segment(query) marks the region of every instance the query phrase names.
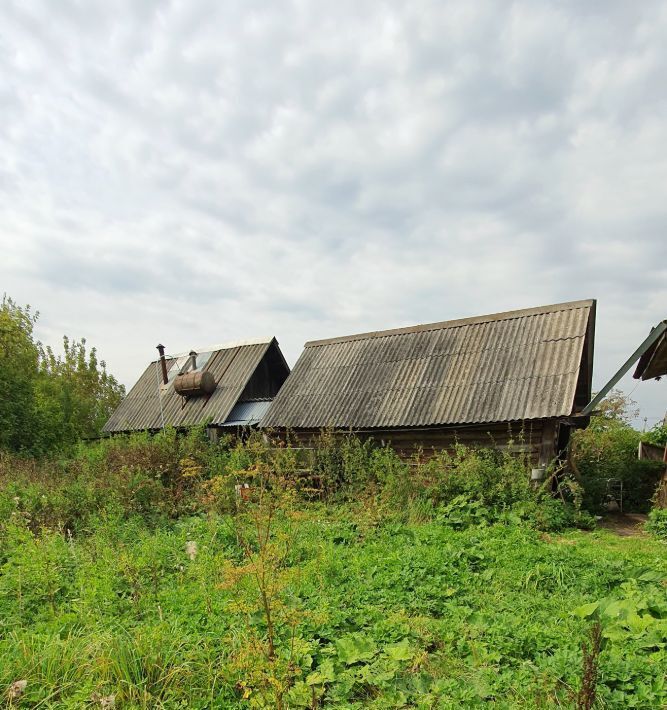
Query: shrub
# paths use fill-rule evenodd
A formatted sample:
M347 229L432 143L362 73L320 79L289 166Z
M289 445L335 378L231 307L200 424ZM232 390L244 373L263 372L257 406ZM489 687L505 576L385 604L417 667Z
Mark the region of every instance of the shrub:
M370 459L370 468L374 480L380 485L382 498L394 507L399 507L410 505L416 497L420 496L422 492L415 480L413 473L413 466L401 459L391 447L383 447L373 450Z
M422 483L425 496L435 505L448 503L458 496L464 496L471 500L475 500L490 508L504 508L524 500L531 499L535 496L529 482L529 465L526 459L491 449L477 449L457 444L452 451L445 450L424 461L416 461L416 474L413 478L416 484Z
M369 440L364 441L352 434L342 434L329 430L322 430L314 442L313 459L313 477L320 487L323 497L328 500L351 498L364 491L373 480L373 468L372 463L374 448L373 442Z
M311 451L285 446L272 447L256 432L245 442L232 443L228 438L213 444L200 426L183 435L170 428L153 436L142 434L115 438L80 446L72 459L38 461L0 454L0 511L38 533L42 528L59 529L75 535L86 531L101 513L127 519L138 516L153 527L162 520L206 512L222 515L237 512L238 502L235 485L248 483L250 474L259 468L271 471L304 499L320 496L329 502L360 499L379 504L378 513L415 520L431 519L439 509L456 501L478 505L485 519L494 520L503 511L518 509L521 516L540 529L557 529L576 524L589 524L578 512L579 492L570 484L561 502L551 500L551 491L536 492L529 483L530 462L524 457L488 449L455 446L453 450L439 452L428 458L420 454L405 462L391 447L380 447L353 436L323 432ZM311 461L302 461L304 452L312 455Z
M585 529L594 529L596 520L586 511L580 510L575 503L567 502L549 495L542 495L534 501L517 506L517 511L526 520L539 530L547 532L557 532L574 527Z
M654 427L642 436L642 440L657 446L663 445L663 446L667 445L667 423L660 421Z
M68 459L28 459L0 452L0 511L16 512L32 530L37 531L43 527L79 532L87 526L90 518L107 509L120 509L125 516L139 515L153 524L163 517L176 517L202 510L198 494L201 484L214 473L227 470L228 440L214 445L206 438L203 428L195 428L184 436L168 429L154 436L138 434L79 445L75 455Z
M319 483L324 495L330 498L343 484L345 477L342 453L339 440L333 431L322 431L314 443L313 476Z
M646 525L646 529L653 534L662 539L667 540L667 508L655 508L650 511Z
M580 477L584 489L583 506L588 510L595 513L605 512L608 500L608 479L615 479L623 482L624 508L629 511L648 511L662 470L661 463L637 460L637 451L642 434L631 427L629 421L634 412L630 411L632 404L627 398L613 392L607 405L603 404L601 413L593 417L587 429L578 431L573 435L571 460Z
M393 514L418 520L427 519L437 513L440 519L453 526L490 522L499 518L503 511L516 510L519 517L527 520L541 529L560 529L578 521L587 526L591 521L581 519L577 500L553 500L550 490L534 490L529 481L530 460L526 457L490 449L477 449L457 444L452 451L442 451L427 459L420 453L410 461L403 461L390 449L377 449L372 453L371 464L375 478L381 485L380 496Z

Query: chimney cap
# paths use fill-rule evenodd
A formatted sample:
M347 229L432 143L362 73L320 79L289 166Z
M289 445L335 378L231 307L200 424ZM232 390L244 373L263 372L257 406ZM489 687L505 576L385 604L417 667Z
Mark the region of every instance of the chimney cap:
M163 383L165 386L169 383L166 362L164 351L164 345L160 344L157 347L159 352Z

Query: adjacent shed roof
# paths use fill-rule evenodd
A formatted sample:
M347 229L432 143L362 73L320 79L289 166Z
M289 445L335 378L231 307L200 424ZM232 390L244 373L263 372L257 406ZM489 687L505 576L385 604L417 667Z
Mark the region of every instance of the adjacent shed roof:
M590 396L595 300L585 300L477 317L309 342L260 425L269 428L391 428L523 420L572 415L575 405L575 393L584 404Z
M172 382L166 387L162 387L159 360L152 361L106 424L103 431L109 433L142 430L156 430L165 425L184 427L206 422L216 425L223 425L244 392L254 388L249 386L254 374L262 372L264 380L273 382L274 391L267 393L273 396L288 374L289 370L274 338L213 346L200 352L212 352L203 369L210 371L214 376L217 385L210 397L194 397L186 400L176 393ZM167 356L167 368L170 373L176 367L180 356ZM277 373L266 371L281 370Z
M658 338L653 343L641 356L633 376L636 379L646 380L661 377L667 375L667 321L663 321L652 329L651 334L657 334Z

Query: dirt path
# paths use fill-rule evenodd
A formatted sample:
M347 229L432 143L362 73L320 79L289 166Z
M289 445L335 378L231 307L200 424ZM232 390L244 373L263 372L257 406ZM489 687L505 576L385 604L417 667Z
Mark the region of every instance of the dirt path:
M647 515L639 513L616 513L607 513L598 523L598 526L611 531L623 537L633 537L646 535L643 530L643 526L647 519Z

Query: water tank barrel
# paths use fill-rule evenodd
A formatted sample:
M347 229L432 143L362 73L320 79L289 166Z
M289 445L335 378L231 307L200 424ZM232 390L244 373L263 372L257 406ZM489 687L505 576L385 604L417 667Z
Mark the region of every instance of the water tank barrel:
M191 372L179 375L174 379L174 388L177 393L182 396L192 396L209 395L216 389L216 383L213 374L209 371Z

